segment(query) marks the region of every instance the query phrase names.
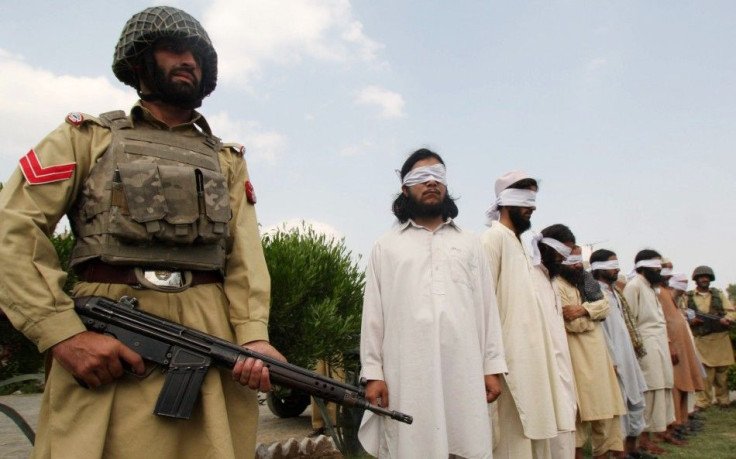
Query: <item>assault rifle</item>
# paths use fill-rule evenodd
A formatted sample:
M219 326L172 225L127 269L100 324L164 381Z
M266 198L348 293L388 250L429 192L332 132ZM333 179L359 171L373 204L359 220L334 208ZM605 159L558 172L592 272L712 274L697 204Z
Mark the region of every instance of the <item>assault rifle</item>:
M724 317L716 315L708 314L695 311L695 319L700 321L695 323L691 326L694 336L702 336L714 333L728 331L736 324L732 320L728 326L721 323L721 321Z
M136 298L124 297L118 302L102 297L83 297L75 300L75 310L89 330L109 335L119 340L147 360L167 368L167 375L154 410L154 414L182 419L189 419L207 371L212 364L232 369L237 361L250 357L263 361L272 382L290 388L300 390L310 395L345 406L361 408L409 424L413 422L412 416L373 405L366 400L364 388L343 383L291 364L283 362L216 337L164 319L136 309L137 302Z

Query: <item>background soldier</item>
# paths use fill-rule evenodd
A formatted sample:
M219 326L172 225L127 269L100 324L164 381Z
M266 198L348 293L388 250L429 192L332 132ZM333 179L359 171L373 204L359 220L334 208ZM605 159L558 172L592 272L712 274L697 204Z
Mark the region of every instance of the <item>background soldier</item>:
M703 328L693 327L693 332L695 336L695 344L705 369L706 375L704 382L705 390L697 393L696 406L701 409L711 406L714 390L717 405L726 408L729 404L729 395L727 385L727 368L734 363L734 355L730 340L729 331L723 331L704 334ZM715 281L715 274L709 266L697 266L693 272L692 279L696 284L696 289L687 292L686 296L687 308L702 313L720 316L722 325L729 326L732 320L736 320L736 311L723 291L710 287L711 282Z
M128 116L122 111L106 113L97 118L75 113L26 155L0 195L0 258L15 261L0 266L0 303L16 328L53 357L42 403L33 457L54 457L199 457L238 458L254 456L257 415L256 391L241 388L270 390L269 375L262 362L251 359L237 364L232 372L214 368L207 373L198 403L190 420L182 421L155 416L151 413L165 376L156 370L144 379L123 373L123 361L138 375L145 373L142 358L114 338L87 331L73 309L73 301L61 290L66 277L49 239L60 218L67 213L76 241L70 261L80 278L73 296L138 297L142 310L248 347L277 358L283 358L267 341L269 278L259 238L252 191L241 148L224 146L212 133L205 119L193 109L216 88L217 54L200 23L184 11L168 7L153 7L136 14L126 24L115 52L113 70L119 80L135 88L141 99Z

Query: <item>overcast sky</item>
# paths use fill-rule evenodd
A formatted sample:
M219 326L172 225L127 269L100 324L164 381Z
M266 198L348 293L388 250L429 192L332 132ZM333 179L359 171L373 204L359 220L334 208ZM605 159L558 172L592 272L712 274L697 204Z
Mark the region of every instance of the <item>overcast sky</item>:
M532 227L538 231L555 222L569 225L581 243L617 251L624 271L631 268L637 250L652 247L673 260L676 271L690 272L701 263L715 268L717 287L736 282L735 246L736 148L736 2L633 1L445 2L385 0L189 0L165 2L188 11L202 22L212 38L220 58L218 87L200 108L219 137L247 145L246 159L258 199L257 212L264 229L291 220L307 220L343 237L348 248L365 259L375 240L395 223L389 207L400 186L395 173L410 152L425 146L441 154L448 167L449 190L458 200L460 225L479 234L484 230L484 212L493 200L493 181L507 170L521 168L542 180ZM111 71L114 46L127 19L153 2L82 0L71 2L25 0L0 3L0 181L6 181L21 157L71 112L97 113L128 108L136 101L135 92L117 81Z

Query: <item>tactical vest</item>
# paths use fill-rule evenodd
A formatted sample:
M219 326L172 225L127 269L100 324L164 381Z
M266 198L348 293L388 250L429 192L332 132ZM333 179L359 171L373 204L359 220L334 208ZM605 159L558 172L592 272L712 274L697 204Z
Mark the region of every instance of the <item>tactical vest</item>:
M146 266L166 269L225 270L226 242L231 211L226 180L221 172L218 154L221 145L218 138L202 133L188 135L154 128L146 125L134 126L123 111L115 111L100 115L101 122L111 129L112 139L109 147L92 168L82 187L80 195L68 214L76 239L71 258L71 266L96 257L112 265Z
M710 288L711 296L710 314L714 314L724 318L725 312L719 290L715 288ZM688 308L693 310L697 312L701 312L697 306L694 300L695 291L687 291L688 303Z

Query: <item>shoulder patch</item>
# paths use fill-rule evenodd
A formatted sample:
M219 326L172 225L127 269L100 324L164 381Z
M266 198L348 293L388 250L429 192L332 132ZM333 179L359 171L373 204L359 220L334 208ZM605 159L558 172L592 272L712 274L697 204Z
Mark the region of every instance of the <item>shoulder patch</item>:
M84 113L78 112L70 112L65 119L65 122L69 124L78 128L88 122L92 122L96 124L102 124L99 119L90 115Z
M223 148L227 149L228 150L232 153L240 156L244 156L245 154L246 148L242 144L236 143L223 143Z
M31 185L36 185L55 182L70 179L76 167L76 163L71 163L59 165L47 166L44 167L40 162L35 151L32 149L20 160L19 165L22 172L27 181Z

